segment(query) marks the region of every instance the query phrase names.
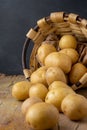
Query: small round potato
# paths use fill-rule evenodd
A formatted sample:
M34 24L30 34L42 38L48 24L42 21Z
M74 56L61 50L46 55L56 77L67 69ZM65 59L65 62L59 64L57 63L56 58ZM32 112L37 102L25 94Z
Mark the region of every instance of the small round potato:
M19 100L24 100L28 98L29 96L29 90L32 84L30 83L32 82L26 81L22 81L15 83L12 88L12 96L15 98Z
M61 49L70 48L76 49L77 45L77 41L75 37L71 35L65 35L63 36L62 36L59 42L59 46Z
M63 53L55 52L53 52L49 54L45 59L45 66L50 67L60 67L63 71L65 73L69 73L71 69L72 63L72 62L71 58L67 55Z
M75 93L71 88L67 87L60 87L53 89L48 92L45 99L45 102L48 103L53 104L56 108L57 106L57 108L61 113L61 105L62 101L67 95L71 93Z
M32 97L37 97L43 100L44 102L45 98L46 94L47 94L48 90L45 85L44 85L40 83L35 83L37 84L33 84L29 90L29 96Z
M37 54L37 58L40 64L43 65L44 65L44 60L48 54L50 54L52 52L56 52L56 48L51 44L50 44L44 43L46 44L42 44L38 49Z
M73 93L74 94L70 94L63 99L61 106L63 113L67 116L72 120L80 120L85 117L87 117L87 99L83 96L82 95Z
M60 87L65 87L63 88L68 87L69 87L67 84L61 81L55 81L51 84L50 85L48 89L50 89L48 90L56 89Z
M45 85L47 85L45 74L46 74L47 67L44 66L39 68L31 74L30 80L33 84L37 83L41 83Z
M49 67L46 72L46 80L49 86L52 82L57 81L62 81L66 83L67 81L66 82L66 77L64 73L60 67Z
M69 75L70 82L73 84L77 83L83 75L87 72L87 68L81 63L77 63L73 65Z
M28 109L34 104L39 102L43 102L42 101L40 98L36 97L30 97L32 98L28 98L22 103L21 110L24 115L26 115Z
M58 52L66 54L69 56L70 56L71 59L73 64L75 64L78 60L79 56L78 52L74 49L70 48L65 48L67 49L63 49Z

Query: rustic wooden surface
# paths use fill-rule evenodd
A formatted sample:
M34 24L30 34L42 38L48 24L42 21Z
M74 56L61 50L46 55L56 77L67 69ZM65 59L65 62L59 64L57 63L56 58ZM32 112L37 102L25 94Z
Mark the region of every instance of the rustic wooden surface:
M21 106L22 102L18 101L12 97L11 93L12 85L17 82L22 80L26 80L23 78L25 77L21 75L17 76L6 76L1 74L0 77L0 130L32 130L29 126L25 121L25 119L21 112ZM59 130L87 130L87 118L86 118L81 121L76 121L78 122L72 121L70 121L67 117L62 114L60 114L59 125ZM85 96L86 98L87 96L87 88L83 88L85 89L81 89L76 92L79 93ZM57 127L52 130L57 130Z

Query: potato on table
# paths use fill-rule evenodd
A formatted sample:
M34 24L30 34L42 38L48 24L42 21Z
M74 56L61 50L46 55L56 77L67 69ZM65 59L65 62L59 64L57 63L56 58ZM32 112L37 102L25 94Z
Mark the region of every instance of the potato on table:
M44 85L41 83L35 83L37 84L33 84L29 90L29 97L37 97L43 100L44 102L45 98L46 94L47 94L48 90L45 85Z
M49 104L44 102L42 103L37 103L31 106L28 111L26 115L26 120L32 128L37 129L44 130L52 128L58 123L59 117L59 113L56 107L51 104Z
M87 117L87 100L84 96L77 94L73 93L71 94L70 94L63 99L61 106L63 113L67 116L72 120L80 120L85 117Z
M27 81L22 81L15 83L12 88L12 96L18 100L24 100L28 98L29 96L29 90L32 84L31 82Z
M36 97L30 97L32 98L28 98L22 103L21 110L24 115L26 115L28 109L34 104L39 102L43 102L42 101L40 98Z

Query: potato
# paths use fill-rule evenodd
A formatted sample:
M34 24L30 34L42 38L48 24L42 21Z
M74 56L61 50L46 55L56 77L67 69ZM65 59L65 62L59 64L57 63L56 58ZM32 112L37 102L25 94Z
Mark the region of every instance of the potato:
M77 94L73 94L75 93L71 94L70 94L63 99L61 106L62 110L65 115L69 117L69 119L74 120L79 120L85 117L87 117L87 100L84 96Z
M87 68L81 63L77 63L73 65L69 75L70 82L73 84L77 83L83 75L87 72Z
M24 115L26 115L28 109L34 104L39 102L43 102L42 101L40 98L36 97L30 97L32 98L28 98L22 103L21 110Z
M38 48L37 53L37 58L40 64L43 65L44 65L44 60L46 56L52 52L55 52L56 50L56 48L51 44L45 44L47 43L43 44Z
M39 68L31 74L30 80L33 84L38 83L43 83L41 84L47 85L45 74L46 73L47 67L44 66Z
M66 54L69 56L70 56L71 59L73 64L75 64L78 60L79 56L78 52L74 49L70 48L65 48L67 49L63 49L58 52Z
M45 85L44 85L40 83L35 83L37 84L33 84L29 90L29 96L32 97L37 97L43 100L45 100L45 97L48 91L48 90Z
M66 83L67 81L66 82L66 77L64 73L60 67L49 67L46 72L46 80L49 86L52 82L57 81L62 81Z
M54 89L53 89L48 92L46 96L45 101L47 103L53 104L56 108L57 106L57 108L61 113L61 105L62 101L64 98L66 96L71 93L75 93L71 88L67 87L59 87Z
M26 120L32 128L37 129L43 130L52 128L53 127L58 123L59 115L59 113L55 106L54 106L50 104L46 103L42 102L44 103L37 103L31 106L28 111L26 115Z
M28 98L29 96L29 90L32 84L31 82L27 81L22 81L15 83L12 88L12 96L18 100L24 100Z
M51 84L50 85L48 89L50 89L48 90L56 89L60 87L65 87L63 88L68 87L69 87L67 84L61 81L55 81Z
M77 42L75 37L71 35L65 35L63 36L62 36L59 42L59 46L61 49L70 48L76 49L77 45Z
M55 52L53 52L49 54L45 59L45 66L50 67L60 67L64 72L65 73L69 73L71 69L72 63L71 58L67 55L63 53Z

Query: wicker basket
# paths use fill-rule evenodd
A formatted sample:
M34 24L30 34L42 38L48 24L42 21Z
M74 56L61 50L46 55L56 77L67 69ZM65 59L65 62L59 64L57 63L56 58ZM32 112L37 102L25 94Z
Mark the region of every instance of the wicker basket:
M85 63L84 63L87 68L87 20L85 19L80 18L79 15L71 13L69 14L62 12L53 12L55 13L51 13L50 16L43 18L38 21L37 20L37 24L34 28L34 29L31 28L27 34L26 36L27 36L26 40L23 47L22 56L22 61L23 71L26 78L26 79L30 79L29 78L33 71L37 69L40 66L36 58L36 56L37 50L42 43L42 42L46 40L46 39L52 42L53 40L56 44L57 39L58 41L60 37L66 34L70 34L75 36L78 42L77 50L80 56L79 59L79 61L83 63L85 57ZM34 46L31 53L30 58L29 67L27 67L26 62L26 56L27 51L30 41L31 39L34 43ZM77 84L73 85L73 89L81 88L85 82L87 85L87 72L80 80ZM46 38L50 35L54 35L58 38Z

